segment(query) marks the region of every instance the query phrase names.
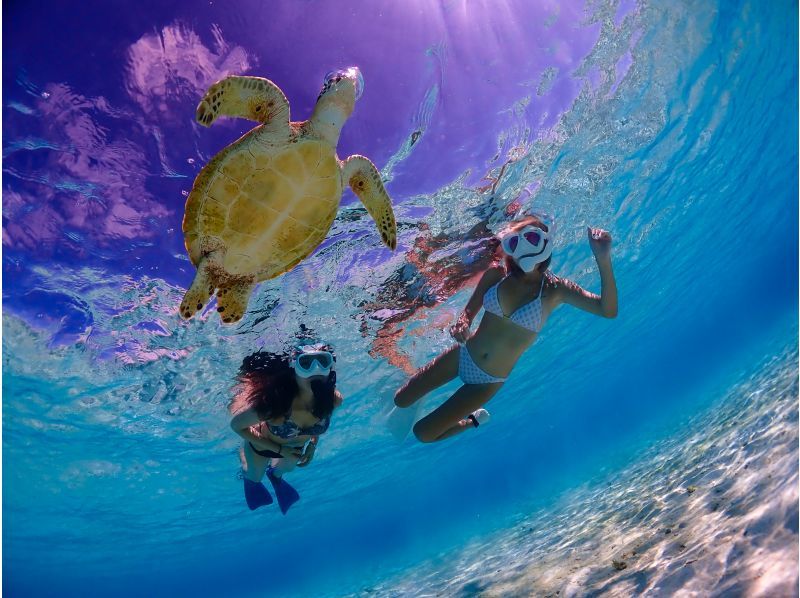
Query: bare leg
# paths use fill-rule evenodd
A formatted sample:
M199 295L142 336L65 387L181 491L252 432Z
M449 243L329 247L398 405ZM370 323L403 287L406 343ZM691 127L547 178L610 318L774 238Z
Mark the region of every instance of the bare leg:
M422 442L436 442L456 435L473 426L472 422L465 418L474 411L480 408L494 396L503 383L494 383L490 384L465 384L444 403L414 426L414 434Z
M245 441L243 445L241 456L243 456L243 471L246 478L254 482L260 482L263 477L269 462L268 458L254 452L249 442Z
M396 392L394 402L397 407L409 407L426 394L450 381L458 375L459 351L459 346L455 345L422 368L402 387Z
M285 457L271 459L272 474L274 477L281 478L283 474L287 473L295 469L300 457L292 455L288 455ZM304 443L298 445L288 441L284 446L298 447L302 447Z

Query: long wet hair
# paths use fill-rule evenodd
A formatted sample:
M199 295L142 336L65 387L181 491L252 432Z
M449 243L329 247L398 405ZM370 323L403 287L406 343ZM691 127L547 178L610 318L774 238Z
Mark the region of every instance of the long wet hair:
M292 364L292 355L288 353L276 353L265 351L257 351L244 358L237 374L235 392L229 406L231 413L238 413L252 407L263 420L284 418L290 415L293 401L300 391ZM311 411L319 420L329 417L335 405L335 393L336 373L334 369L325 380L315 380L311 382L314 399ZM321 350L327 350L333 353L332 348L328 346L322 346Z
M290 357L287 353L276 353L265 351L257 351L244 358L237 374L235 392L230 404L230 412L237 413L253 407L262 419L269 420L285 417L290 414L292 402L299 390Z

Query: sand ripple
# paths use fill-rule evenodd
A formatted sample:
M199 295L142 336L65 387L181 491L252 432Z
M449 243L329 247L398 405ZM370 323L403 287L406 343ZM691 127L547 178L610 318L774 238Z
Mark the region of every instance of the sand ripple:
M425 563L408 578L396 579L365 591L371 596L538 596L558 598L597 596L707 596L788 597L798 595L798 369L794 352L775 359L673 437L650 449L636 464L604 481L570 493L551 509L521 516L514 526L429 563Z

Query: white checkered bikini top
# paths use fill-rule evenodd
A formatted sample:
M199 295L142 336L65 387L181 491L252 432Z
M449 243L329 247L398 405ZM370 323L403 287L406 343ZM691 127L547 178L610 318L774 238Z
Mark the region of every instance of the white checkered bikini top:
M542 285L536 298L520 307L509 316L503 313L499 300L498 294L499 286L507 277L505 277L486 291L483 301L483 306L486 311L500 317L505 318L516 324L533 332L538 333L542 326L542 312L541 297L545 278L543 275L542 280Z

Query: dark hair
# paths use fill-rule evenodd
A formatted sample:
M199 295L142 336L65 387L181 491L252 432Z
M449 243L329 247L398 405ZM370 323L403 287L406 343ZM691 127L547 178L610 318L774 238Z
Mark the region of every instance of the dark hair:
M324 419L330 416L335 406L336 370L331 371L326 380L315 380L311 382L311 386L314 397L314 401L311 411L313 415L319 419Z
M291 367L292 356L286 353L275 353L264 351L259 351L244 357L237 376L237 390L229 406L231 412L236 413L252 407L265 420L285 417L290 414L293 401L299 390L294 369ZM333 370L325 381L312 381L311 386L314 397L312 412L318 419L323 419L331 414L334 407L336 374Z
M313 415L319 419L324 419L330 416L335 406L336 371L333 369L325 380L312 380L311 385L312 391L314 395L314 401L311 411ZM323 344L318 344L313 346L317 350L329 351L332 354L335 362L336 358L335 351L331 345Z
M273 353L265 351L259 351L244 357L236 379L238 389L229 407L233 413L252 407L263 419L272 419L286 416L290 413L293 399L299 393L294 371L291 366L290 355L283 353Z

